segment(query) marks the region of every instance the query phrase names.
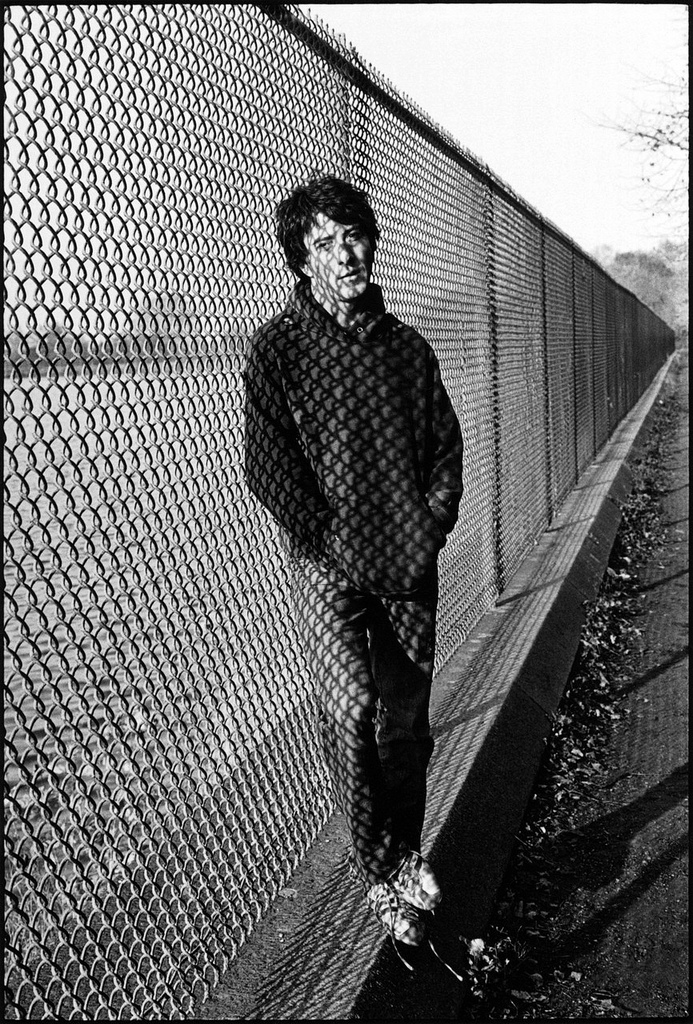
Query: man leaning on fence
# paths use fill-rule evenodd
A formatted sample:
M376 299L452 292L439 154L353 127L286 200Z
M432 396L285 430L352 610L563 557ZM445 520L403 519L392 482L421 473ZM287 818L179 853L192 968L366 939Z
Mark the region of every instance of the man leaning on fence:
M368 903L394 940L416 946L424 940L428 918L442 898L439 884L419 852L426 797L426 772L433 746L429 723L429 701L433 668L438 555L455 523L462 489L462 442L458 421L442 382L437 359L424 338L385 310L381 289L370 281L379 230L366 194L338 178L320 178L294 189L277 207L277 233L289 266L299 278L283 311L259 329L250 343L246 369L246 474L249 487L280 524L288 549L296 615L318 688L324 749L337 798L345 815L353 845L353 863L365 885Z

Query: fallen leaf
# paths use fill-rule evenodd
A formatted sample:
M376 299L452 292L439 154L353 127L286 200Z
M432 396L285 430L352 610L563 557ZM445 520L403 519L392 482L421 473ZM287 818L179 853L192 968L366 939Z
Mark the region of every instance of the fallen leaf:
M484 952L485 946L484 940L477 938L478 939L465 940L469 952L472 957L480 956Z

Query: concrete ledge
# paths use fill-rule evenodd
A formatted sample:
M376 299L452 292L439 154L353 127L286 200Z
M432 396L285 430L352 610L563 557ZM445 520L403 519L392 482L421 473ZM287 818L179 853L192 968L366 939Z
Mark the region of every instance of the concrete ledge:
M437 949L457 968L463 964L460 936L473 937L484 933L531 792L551 721L572 667L588 605L597 595L620 520L620 506L632 488L626 460L671 367L673 355L594 463L584 473L559 514L522 565L503 594L434 681L432 717L436 746L429 773L429 795L424 846L444 888L445 898L435 921ZM427 948L407 954L417 973L406 972L363 901L359 889L345 874L343 863L348 840L341 815L330 821L292 878L290 898L280 898L259 926L209 1001L198 1009L195 1019L309 1020L384 1019L408 1020L459 1019L462 988Z

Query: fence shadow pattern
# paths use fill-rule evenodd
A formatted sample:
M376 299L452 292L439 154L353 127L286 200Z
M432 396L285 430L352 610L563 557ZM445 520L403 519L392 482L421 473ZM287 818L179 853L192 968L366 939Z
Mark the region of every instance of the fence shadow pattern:
M317 737L313 685L291 611L286 563L274 524L246 489L242 473L244 352L249 335L280 308L292 284L273 236L273 208L290 187L313 172L337 174L368 190L383 229L374 272L391 310L431 341L465 435L465 488L459 520L441 558L437 667L444 663L496 597L586 467L673 349L672 331L325 29L285 5L124 5L6 6L5 11L5 261L5 646L6 1014L9 1019L181 1019L192 1015L286 882L334 808Z

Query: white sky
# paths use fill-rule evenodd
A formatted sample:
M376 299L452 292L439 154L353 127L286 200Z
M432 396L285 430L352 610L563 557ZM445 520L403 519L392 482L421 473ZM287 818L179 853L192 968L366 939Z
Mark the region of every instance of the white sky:
M642 154L627 143L623 134L605 126L625 123L640 109L656 104L658 82L687 61L687 6L679 4L481 4L356 4L300 4L337 33L343 33L360 55L543 214L588 251L607 244L617 251L649 249L674 232L664 214L652 214L652 205L641 184Z

